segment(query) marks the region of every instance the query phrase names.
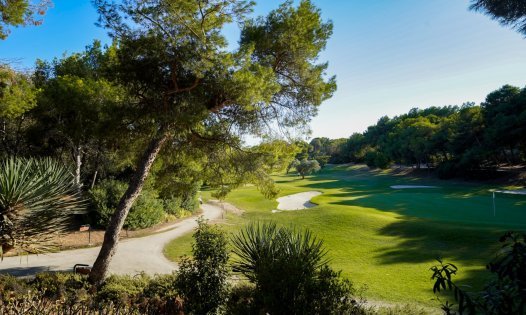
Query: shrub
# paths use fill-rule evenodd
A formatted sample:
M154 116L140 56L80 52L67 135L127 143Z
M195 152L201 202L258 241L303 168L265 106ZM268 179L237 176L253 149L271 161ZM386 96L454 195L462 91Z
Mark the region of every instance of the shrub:
M176 274L169 274L167 275L157 275L150 279L140 294L140 303L145 305L155 314L179 314L182 308L180 303L177 298L177 292L175 286Z
M360 314L360 307L357 301L352 297L355 293L352 283L347 279L341 278L341 271L336 272L325 264L316 272L316 276L309 280L306 284L303 310L298 309L295 313L302 314Z
M174 287L175 275L164 275L151 278L143 274L138 275L134 277L114 275L108 278L98 290L87 283L86 278L79 275L64 273L41 273L31 280L17 278L10 276L0 276L0 314L98 314L181 314L181 304L177 299Z
M89 286L85 278L79 275L68 273L51 273L38 273L33 280L28 283L32 286L31 287L42 293L44 297L58 299L73 297L77 294L77 290L85 289Z
M164 211L163 202L157 198L157 194L153 190L143 189L140 195L130 210L124 224L125 228L134 229L147 228L161 222L164 216ZM97 223L99 226L106 227L118 204L127 187L125 183L115 180L109 179L103 181L98 185L91 189L90 194L93 205L97 214Z
M271 314L358 314L360 310L359 304L351 298L355 291L349 281L340 278L340 273L334 271L328 266L325 258L326 254L322 241L317 239L310 231L300 231L284 228L278 228L274 223L268 224L252 224L243 229L240 233L233 238L233 252L240 258L232 264L234 271L242 274L255 285L254 302L256 308Z
M439 259L439 265L431 267L433 273L432 278L435 282L433 288L433 292L437 292L449 290L453 292L454 297L458 304L458 314L492 314L498 315L513 314L526 314L526 234L509 232L502 236L500 241L503 245L491 263L487 264L487 269L495 275L486 285L484 289L478 293L470 293L465 291L453 282L452 278L456 275L458 270L456 266L450 263L444 263ZM442 306L442 310L447 314L457 314L450 303L447 300Z
M176 274L170 274L166 275L158 275L151 279L143 290L142 295L147 298L159 298L163 299L168 298L176 298L177 294L175 284L176 278Z
M164 200L164 211L168 214L178 217L178 214L183 210L181 206L181 198L176 197L172 197Z
M156 193L150 190L143 190L130 210L125 222L125 226L130 229L138 229L147 228L152 226L161 222L165 214L162 200L158 199Z
M0 300L5 301L14 296L22 295L27 293L30 289L29 285L23 280L17 278L13 276L9 275L2 274L0 277Z
M196 182L185 186L187 188L182 191L181 202L181 208L182 208L193 213L199 206L198 195L198 193L201 187L201 182Z
M129 307L116 306L110 303L102 304L96 304L91 301L73 302L61 300L55 300L44 297L41 293L28 292L22 296L10 299L9 301L0 301L0 314L13 314L36 315L75 314L105 315L112 314L126 314L131 315L154 314L144 312L135 306Z
M385 169L389 167L390 163L388 156L381 152L375 151L368 151L365 155L364 159L366 164L371 168L378 168Z
M231 288L227 302L225 306L225 314L258 314L257 310L254 304L254 300L256 289L255 285L248 283L243 282L243 283L238 284Z
M182 218L191 215L193 210L191 211L186 209L182 207L182 198L178 197L171 197L171 198L164 200L164 210L167 214L176 218Z
M97 292L97 296L96 300L100 302L112 302L116 304L129 304L130 300L134 299L134 297L142 293L145 288L147 288L150 282L150 277L143 273L134 276L124 275L112 275L106 279L106 280Z
M176 215L176 213L182 209L192 213L199 207L198 194L202 184L200 181L192 182L183 182L170 178L170 182L163 178L160 183L156 181L156 187L159 187L159 195L165 202L165 210L167 213Z
M229 273L229 269L227 265L229 257L227 249L227 240L224 232L213 226L207 224L205 220L199 218L198 223L198 227L193 235L195 242L192 247L193 259L183 258L175 283L176 288L183 301L184 310L188 313L193 314L211 314L216 313L220 306L223 305L227 297L227 280Z
M423 308L416 306L407 304L405 305L388 306L376 307L371 307L370 309L366 310L364 314L369 315L409 315L407 314L414 315L426 315L430 313Z

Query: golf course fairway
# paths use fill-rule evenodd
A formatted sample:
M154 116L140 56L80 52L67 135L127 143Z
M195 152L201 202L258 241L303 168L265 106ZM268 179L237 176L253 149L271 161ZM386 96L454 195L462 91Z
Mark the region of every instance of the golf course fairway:
M434 307L439 305L433 294L430 267L436 264L436 257L454 263L459 269L457 280L460 285L470 285L474 291L489 278L484 266L492 259L499 246L498 239L506 230L526 230L526 196L514 195L498 195L495 201L495 216L490 189L501 188L486 184L396 175L392 171L370 170L362 165L344 165L340 166L328 166L317 174L303 179L292 174L274 177L280 192L279 197L302 192L317 191L322 193L310 200L318 206L309 209L271 213L277 206L276 200L266 200L253 185L237 189L228 196L226 201L246 211L241 215L225 214L224 230L235 234L244 224L254 221L273 221L284 225L310 229L325 242L333 268L338 269L358 287L366 286L365 297L370 300L392 303L408 303ZM191 234L170 243L165 249L166 256L174 261L184 254L190 254ZM432 189L391 189L392 185L410 185L437 186Z

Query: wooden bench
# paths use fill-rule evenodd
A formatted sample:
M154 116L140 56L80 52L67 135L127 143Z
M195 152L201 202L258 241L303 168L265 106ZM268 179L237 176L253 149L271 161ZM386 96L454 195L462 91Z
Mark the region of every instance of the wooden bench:
M73 268L74 273L77 274L87 275L91 272L92 266L85 264L75 264Z

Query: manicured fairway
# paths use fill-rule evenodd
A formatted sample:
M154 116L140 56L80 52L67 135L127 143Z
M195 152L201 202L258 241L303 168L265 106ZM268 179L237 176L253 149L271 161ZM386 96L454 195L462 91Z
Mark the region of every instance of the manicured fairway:
M302 180L296 176L276 176L276 181L281 190L280 196L314 190L324 193L311 200L320 206L307 210L271 213L277 207L277 201L264 199L254 187L245 187L232 193L226 200L247 211L243 216L229 215L225 229L230 232L234 232L245 223L256 220L262 221L273 220L282 224L309 228L325 241L334 267L343 270L343 274L358 286L367 285L366 297L372 300L415 303L431 306L437 306L432 293L429 268L434 264L437 257L456 264L460 268L459 278L463 283L478 287L486 278L485 265L498 247L498 237L507 229L526 230L526 196L498 195L496 201L497 212L494 217L490 189L500 187L393 175L389 172L371 171L362 166L338 166L328 168L314 176ZM189 251L191 238L187 236L170 244L165 252L171 260ZM391 185L430 185L440 187L432 189L391 189Z

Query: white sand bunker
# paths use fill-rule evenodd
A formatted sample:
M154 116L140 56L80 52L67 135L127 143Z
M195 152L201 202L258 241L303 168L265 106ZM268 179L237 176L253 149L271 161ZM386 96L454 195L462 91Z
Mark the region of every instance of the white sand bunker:
M497 193L510 194L517 195L526 195L526 190L496 190L492 192Z
M272 211L273 213L283 211L287 211L307 209L317 205L309 201L312 200L310 199L321 194L321 192L315 191L310 191L308 192L304 192L281 197L277 199L278 203L279 203L277 209Z
M433 186L417 185L395 185L393 186L389 186L393 189L409 189L426 188L438 188L437 186Z

